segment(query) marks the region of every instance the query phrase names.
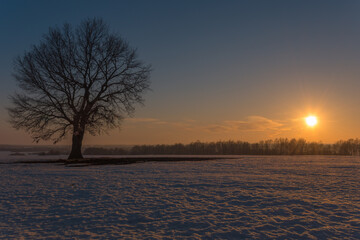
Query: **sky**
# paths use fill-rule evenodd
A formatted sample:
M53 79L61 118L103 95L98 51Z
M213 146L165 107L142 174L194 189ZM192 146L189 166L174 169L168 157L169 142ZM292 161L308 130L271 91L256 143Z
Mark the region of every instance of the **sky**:
M360 1L311 1L261 0L238 1L184 0L74 1L38 1L0 0L0 144L33 144L31 137L24 132L13 129L8 122L9 118L6 107L11 106L8 97L18 89L13 76L13 60L38 43L50 27L59 26L66 22L76 26L86 18L99 17L109 24L111 31L120 34L132 47L137 48L139 58L152 65L151 90L144 95L146 105L137 107L134 115L125 119L120 129L115 129L106 134L94 137L86 135L83 143L88 145L155 144L189 143L195 141L239 140L253 142L261 140L279 138L304 138L309 141L320 141L331 144L339 139L360 138L360 46ZM306 126L304 118L309 115L316 115L319 123L313 127ZM70 144L69 137L59 144ZM51 144L51 142L40 142L40 144Z

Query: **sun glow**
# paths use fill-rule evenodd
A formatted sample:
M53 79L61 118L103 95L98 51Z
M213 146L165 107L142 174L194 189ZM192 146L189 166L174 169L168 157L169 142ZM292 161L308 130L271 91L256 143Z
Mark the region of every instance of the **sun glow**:
M316 116L309 116L305 118L305 121L308 126L313 127L318 123L317 118Z

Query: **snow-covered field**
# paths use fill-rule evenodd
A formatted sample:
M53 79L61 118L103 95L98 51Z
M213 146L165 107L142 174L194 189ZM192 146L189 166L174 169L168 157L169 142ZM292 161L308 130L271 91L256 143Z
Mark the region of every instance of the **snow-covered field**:
M31 239L183 239L325 239L329 238L346 239L360 239L360 157L319 156L243 156L236 159L203 161L205 162L151 162L127 165L109 165L75 168L52 164L32 164L0 165L0 238Z

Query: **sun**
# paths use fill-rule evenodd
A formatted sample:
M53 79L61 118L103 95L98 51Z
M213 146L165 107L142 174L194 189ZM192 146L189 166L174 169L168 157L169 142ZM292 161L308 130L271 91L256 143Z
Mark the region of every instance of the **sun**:
M313 127L317 124L318 120L317 122L317 117L315 116L309 116L305 118L305 121L308 126Z

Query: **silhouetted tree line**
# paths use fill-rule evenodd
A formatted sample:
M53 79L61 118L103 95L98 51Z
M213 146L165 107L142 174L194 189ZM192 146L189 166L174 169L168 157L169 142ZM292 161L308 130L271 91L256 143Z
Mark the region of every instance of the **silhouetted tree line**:
M296 139L278 138L280 139L262 141L255 143L251 143L244 141L232 141L202 142L198 141L188 144L183 144L179 143L170 145L141 145L133 146L130 150L126 150L119 148L112 149L98 148L88 148L85 150L85 154L94 155L105 154L124 155L122 154L137 155L159 155L166 154L170 155L174 154L179 155L360 155L360 139L351 139L344 141L339 141L333 144L326 144L319 142L307 142L304 138Z
M129 154L129 151L126 150L121 148L106 148L92 147L88 147L90 148L86 148L84 152L85 155L124 155Z

